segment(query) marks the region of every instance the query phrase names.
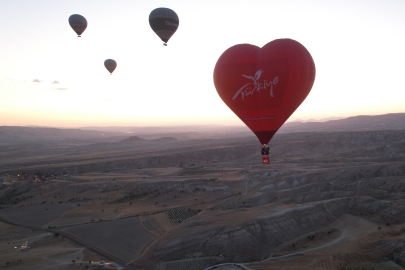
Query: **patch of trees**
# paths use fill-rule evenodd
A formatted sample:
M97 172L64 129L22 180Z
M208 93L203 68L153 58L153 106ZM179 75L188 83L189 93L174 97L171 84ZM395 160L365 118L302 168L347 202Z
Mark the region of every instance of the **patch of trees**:
M27 196L17 197L19 196L30 191L30 190L19 191L16 189L14 189L12 190L1 197L0 198L0 204L9 205L15 204L13 205L15 205L23 201L24 201L34 197L32 196Z
M177 225L188 219L197 214L200 212L201 212L201 210L187 209L188 210L182 209L171 209L166 211L165 211L171 222L175 225Z
M11 262L7 261L6 264L6 266L8 266L22 263L22 260L16 260L18 261L13 261Z
M129 193L129 194L124 196L124 197L119 198L116 200L109 202L109 204L120 203L122 203L134 200L141 199L145 197L150 193L147 192L145 192L141 194L137 194Z

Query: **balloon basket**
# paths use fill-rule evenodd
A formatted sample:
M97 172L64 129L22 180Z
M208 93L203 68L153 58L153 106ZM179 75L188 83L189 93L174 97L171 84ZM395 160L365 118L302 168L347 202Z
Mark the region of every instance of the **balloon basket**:
M262 155L262 158L263 164L270 164L269 155Z
M162 44L165 46L167 46L167 43Z

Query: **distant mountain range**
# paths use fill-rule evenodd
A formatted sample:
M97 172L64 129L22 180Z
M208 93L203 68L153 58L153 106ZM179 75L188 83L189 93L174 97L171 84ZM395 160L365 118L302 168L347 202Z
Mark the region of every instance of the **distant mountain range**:
M337 120L344 119L344 117L327 117L329 118L315 119L311 119L305 120L297 119L293 121L290 122L304 122L302 123L311 122L326 122L332 120Z
M92 130L110 132L120 132L137 135L147 134L168 133L194 132L207 132L223 130L238 128L245 128L241 126L237 127L231 127L216 125L191 125L187 126L162 126L140 127L135 126L131 127L114 126L106 127L95 127L97 126L89 127L84 127L78 128L84 130Z
M143 140L161 142L168 142L180 139L188 139L192 138L207 139L226 138L248 136L253 136L252 132L245 126L189 126L155 127L93 127L78 129L64 129L44 127L28 127L0 126L0 145L28 143L47 143L82 144L105 142L115 143L118 142L134 142ZM277 134L300 132L334 132L357 131L386 130L405 130L405 113L390 114L370 116L358 116L342 119L323 122L289 122L283 125Z
M370 116L357 116L346 118L331 117L319 120L309 121L297 121L285 123L281 128L278 133L303 132L327 132L350 131L388 130L405 130L405 113L395 113L391 114ZM228 126L210 125L200 126L181 126L159 127L92 127L80 128L87 130L93 130L109 132L120 132L129 133L135 135L172 133L191 132L203 132L232 133L251 132L246 126ZM332 120L325 121L328 119L334 119Z
M336 120L332 120L325 122L290 122L283 125L279 131L279 133L302 132L331 132L354 131L386 130L405 130L405 113L397 113L393 114L389 114L370 116L356 116L343 119Z
M6 143L4 144L12 143L10 144L31 143L55 143L62 142L66 143L67 141L76 142L82 141L83 143L90 142L101 142L106 141L106 138L110 138L114 136L121 136L125 135L124 133L114 132L107 132L86 130L76 129L64 129L44 127L31 127L9 126L0 126L0 145Z

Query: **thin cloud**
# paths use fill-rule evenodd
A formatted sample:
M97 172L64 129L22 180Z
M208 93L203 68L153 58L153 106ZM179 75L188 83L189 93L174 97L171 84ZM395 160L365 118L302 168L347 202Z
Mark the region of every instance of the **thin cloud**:
M68 90L68 88L56 88L52 90L62 90L60 91Z
M56 81L51 82L51 84L60 84L60 82L55 80Z
M37 79L35 79L31 82L37 83L41 83L41 81Z

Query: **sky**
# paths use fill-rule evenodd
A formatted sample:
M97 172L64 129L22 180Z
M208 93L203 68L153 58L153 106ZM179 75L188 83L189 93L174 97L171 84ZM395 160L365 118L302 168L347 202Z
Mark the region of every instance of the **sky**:
M217 60L224 51L235 44L248 43L261 47L274 39L289 38L299 41L312 55L316 68L316 79L310 94L289 120L319 119L404 112L405 96L404 86L405 60L405 0L372 1L346 0L333 1L319 0L262 0L206 0L202 1L186 0L147 1L137 0L73 0L65 1L43 0L0 0L0 125L17 126L32 125L62 127L103 126L149 126L202 124L239 125L243 124L219 98L213 82L213 71ZM150 27L148 20L150 12L157 7L171 8L179 15L180 26L166 47ZM87 18L88 27L80 39L69 26L68 19L71 14L80 14ZM112 77L104 67L104 59L115 59L118 65Z

